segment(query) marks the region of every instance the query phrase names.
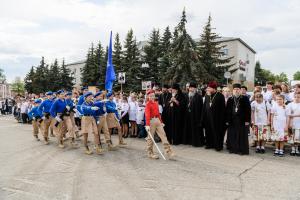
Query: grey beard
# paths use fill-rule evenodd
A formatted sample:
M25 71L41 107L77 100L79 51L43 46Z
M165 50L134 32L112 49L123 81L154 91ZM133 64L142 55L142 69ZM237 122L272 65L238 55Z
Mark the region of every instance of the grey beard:
M195 92L189 92L188 96L191 97L193 97L195 94Z

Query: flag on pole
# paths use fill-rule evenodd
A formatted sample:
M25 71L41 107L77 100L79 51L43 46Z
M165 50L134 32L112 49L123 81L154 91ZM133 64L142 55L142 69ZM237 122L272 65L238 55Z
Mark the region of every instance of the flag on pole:
M112 30L110 34L110 39L108 51L108 57L106 71L105 88L107 90L110 92L111 92L113 87L113 83L116 79L116 77L113 64L112 61Z

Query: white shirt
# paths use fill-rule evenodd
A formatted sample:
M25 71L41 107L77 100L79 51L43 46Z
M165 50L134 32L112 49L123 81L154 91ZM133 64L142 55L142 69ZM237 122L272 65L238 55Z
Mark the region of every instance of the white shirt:
M122 117L126 115L127 112L128 114L129 109L129 105L126 101L126 103L123 102L119 105L121 105L121 109Z
M287 109L282 106L276 105L277 104L273 105L272 110L271 108L271 112L273 115L273 124L274 130L276 133L281 135L281 137L284 136L284 129L286 125L286 122L288 114Z
M132 101L130 102L129 103L129 120L132 121L136 121L136 117L137 113L138 104L135 100L134 102Z
M136 123L139 124L144 124L144 121L143 123L144 119L144 115L145 107L143 106L138 106L137 111Z
M262 93L265 101L266 101L270 102L272 99L272 91L270 90L265 91L267 92Z
M21 108L20 112L23 113L27 113L28 111L28 106L29 106L28 102L24 102L21 104Z
M254 113L254 125L267 125L268 123L268 112L270 112L271 108L271 107L270 103L266 102L266 101L259 103L257 101L253 101L251 104L251 109Z
M300 103L297 103L293 102L289 104L288 104L287 108L288 112L288 115L300 115ZM300 117L295 117L293 118L292 119L292 124L291 122L292 128L296 129L300 129Z

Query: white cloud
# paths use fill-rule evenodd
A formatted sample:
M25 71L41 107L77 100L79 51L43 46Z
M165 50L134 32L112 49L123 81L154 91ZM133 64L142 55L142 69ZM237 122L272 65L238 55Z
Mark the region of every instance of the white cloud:
M64 58L68 61L76 61L84 58L87 50L91 42L96 42L100 40L106 46L110 31L119 32L123 41L128 29L132 27L138 40L146 40L153 27L163 29L168 25L174 27L178 22L182 9L186 7L188 19L188 30L191 35L198 38L210 12L213 18L213 25L218 33L223 36L240 37L258 52L257 57L261 60L262 66L280 73L282 69L290 75L294 72L297 64L294 55L299 54L300 39L299 41L300 29L298 23L300 19L300 2L296 0L272 0L268 1L254 0L228 0L223 2L218 0L206 1L191 0L187 1L177 0L154 0L150 1L144 0L45 0L28 0L24 1L16 0L0 0L0 65L8 74L9 78L14 76L7 65L15 66L28 70L33 63L27 66L22 64L24 58L32 58L36 63L36 58L44 56L51 62L55 58Z

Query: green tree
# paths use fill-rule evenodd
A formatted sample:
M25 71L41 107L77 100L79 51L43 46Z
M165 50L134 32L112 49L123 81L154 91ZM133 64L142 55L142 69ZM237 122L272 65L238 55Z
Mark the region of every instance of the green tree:
M60 88L67 90L71 90L73 87L73 80L74 78L72 76L70 69L69 69L66 67L64 59L63 59L61 68L60 69L60 81L61 83L59 88L57 89L62 89Z
M113 62L115 69L117 75L118 72L122 72L124 70L122 64L122 46L120 40L118 32L115 37L114 45L113 56Z
M148 44L144 46L144 55L142 59L143 61L149 65L149 67L141 69L143 70L142 76L143 80L150 80L155 83L160 83L160 76L162 72L159 67L159 61L162 55L162 51L160 43L160 37L159 30L153 29L149 39Z
M125 88L123 88L127 91L132 90L140 90L141 88L141 64L139 58L140 54L138 49L136 39L134 38L133 31L134 30L130 29L127 34L126 37L124 44L124 48L123 52L124 56L123 64L124 68L124 72L126 72L126 81Z
M169 26L167 26L165 30L161 39L161 50L162 56L159 60L159 78L161 81L161 83L164 83L168 81L166 74L168 70L171 66L172 65L171 60L171 46L172 34L170 31Z
M48 82L49 86L48 89L52 91L56 91L62 88L63 81L61 76L62 76L58 63L57 59L55 59L54 63L50 65L49 72L47 78L50 81Z
M300 80L300 71L298 71L296 72L295 73L293 76L293 79L296 80Z
M180 21L175 30L176 34L175 33L174 40L172 46L172 65L168 70L168 74L171 80L171 82L177 82L181 84L182 85L195 79L194 73L193 72L193 68L194 68L197 61L196 46L195 42L187 32L186 29L186 22L187 24L185 9L184 9L182 13L182 16Z
M24 87L28 93L34 93L35 89L36 80L35 79L36 75L35 74L34 66L32 66L30 70L26 75L24 81Z
M12 88L11 90L16 93L20 95L23 95L25 91L24 87L24 83L19 79L17 77L16 80L12 83L11 88Z
M41 93L46 91L49 90L49 83L50 85L47 75L48 77L48 71L49 73L48 67L44 60L44 58L43 56L41 62L40 60L40 65L36 68L34 80L34 93Z
M99 82L99 66L97 66L96 60L96 56L94 47L93 42L88 52L85 66L83 67L81 71L82 75L81 80L82 78L82 85L87 86L94 86L98 84Z
M218 39L221 39L219 35L213 32L213 29L211 25L212 18L209 14L208 20L201 35L201 39L197 45L197 50L199 55L199 59L200 63L198 64L197 71L198 71L197 76L199 80L206 82L211 80L215 80L219 82L223 82L225 81L223 76L225 71L226 71L233 65L229 65L230 61L231 61L232 57L227 57L227 58L223 56L222 49L226 47L226 45L222 45L222 42Z
M101 42L99 42L97 47L96 50L95 59L96 57L95 64L95 73L96 85L101 86L103 88L105 80L106 70L106 66L105 53L103 48Z
M288 77L287 74L282 72L283 73L279 73L281 74L275 76L275 81L278 82L283 82L288 83L289 79L288 81Z

